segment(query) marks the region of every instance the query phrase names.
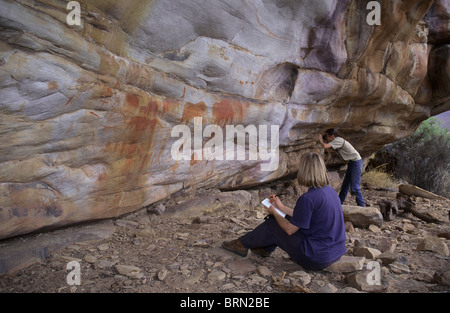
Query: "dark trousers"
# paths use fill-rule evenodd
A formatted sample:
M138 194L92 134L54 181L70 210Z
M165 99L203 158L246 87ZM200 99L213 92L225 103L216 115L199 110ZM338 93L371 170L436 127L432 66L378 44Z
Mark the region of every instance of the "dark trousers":
M347 169L342 185L339 195L340 200L342 205L343 204L350 189L355 194L356 198L357 205L364 207L365 205L364 199L361 192L360 187L361 175L362 171L363 163L362 159L356 161L349 161L348 164Z
M269 216L266 220L252 231L239 238L245 248L251 249L256 248L265 248L268 252L272 252L278 247L285 251L294 261L306 269L315 270L320 270L332 263L324 264L309 264L302 253L300 248L302 240L302 233L299 231L289 236L278 224L273 216Z

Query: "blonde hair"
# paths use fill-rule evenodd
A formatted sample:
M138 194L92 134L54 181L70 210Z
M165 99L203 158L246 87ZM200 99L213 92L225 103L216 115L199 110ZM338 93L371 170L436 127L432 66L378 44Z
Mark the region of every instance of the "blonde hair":
M302 155L300 159L300 164L297 176L298 183L303 186L310 187L320 188L329 185L329 180L325 164L322 158L318 153L313 152L309 152Z

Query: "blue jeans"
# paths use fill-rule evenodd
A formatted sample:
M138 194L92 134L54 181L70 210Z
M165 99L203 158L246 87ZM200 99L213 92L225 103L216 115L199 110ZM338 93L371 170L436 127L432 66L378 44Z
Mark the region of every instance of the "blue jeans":
M342 185L339 195L340 200L342 205L343 204L350 189L352 190L353 194L355 194L356 198L357 205L364 207L365 203L360 189L360 183L363 164L362 159L355 161L349 161L346 173Z

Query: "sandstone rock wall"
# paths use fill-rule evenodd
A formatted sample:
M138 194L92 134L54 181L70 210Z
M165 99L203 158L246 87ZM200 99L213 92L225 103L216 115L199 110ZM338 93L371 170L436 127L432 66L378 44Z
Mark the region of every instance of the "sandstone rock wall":
M81 25L68 26L66 0L0 0L0 239L26 233L46 227L55 227L83 221L117 216L151 204L181 190L211 187L229 189L248 186L272 180L296 171L299 155L304 151L317 150L316 134L330 127L338 127L365 157L385 144L410 134L426 117L449 109L448 64L448 6L445 1L420 0L416 1L381 1L381 26L367 25L367 1L345 0L292 1L236 0L163 0L143 1L81 0ZM174 160L172 148L178 138L171 133L176 125L187 125L192 132L214 124L225 130L227 125L260 126L279 126L279 149L275 168L269 171L260 170L267 160L206 160L193 153L189 161ZM429 27L433 38L432 45L428 44ZM233 137L230 141L236 148L239 143ZM195 125L196 118L201 117L201 126Z

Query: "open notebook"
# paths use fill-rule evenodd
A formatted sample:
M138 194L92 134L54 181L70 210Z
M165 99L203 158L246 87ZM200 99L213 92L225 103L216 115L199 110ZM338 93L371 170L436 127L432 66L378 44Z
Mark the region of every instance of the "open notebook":
M267 198L261 202L265 207L269 208L271 204L274 208L275 208L276 212L283 217L285 217L286 214L278 209L275 205L272 204L268 198Z

